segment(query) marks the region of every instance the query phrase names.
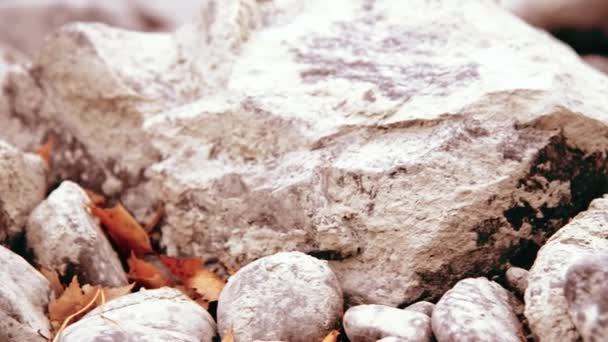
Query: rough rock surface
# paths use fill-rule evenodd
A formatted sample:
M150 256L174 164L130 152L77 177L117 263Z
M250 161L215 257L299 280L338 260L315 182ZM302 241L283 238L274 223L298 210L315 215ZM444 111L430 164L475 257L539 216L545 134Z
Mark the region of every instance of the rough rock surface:
M46 315L46 310L51 292L48 281L21 257L4 247L0 245L0 341L6 342L39 341L46 341L42 336L50 336L50 325Z
M127 284L127 278L117 254L113 249L100 227L99 223L86 206L91 203L86 193L76 184L69 181L65 181L49 195L47 199L35 208L28 220L26 231L28 246L32 250L38 264L69 278L73 275L78 274L84 283L114 287L122 286Z
M423 313L399 309L382 305L360 305L349 308L344 315L343 324L346 334L351 342L373 342L386 337L397 337L410 342L418 341L422 342L431 341L433 336L431 326L430 317Z
M529 271L522 268L516 267L510 267L506 272L506 278L510 288L515 290L519 295L523 296L528 285L528 279Z
M543 0L498 0L507 8L530 24L547 29L552 30L566 27L579 29L608 28L608 2L600 0L553 0L549 1Z
M222 338L231 326L236 341L271 340L281 340L293 342L304 341L320 341L334 328L339 324L343 308L342 292L336 277L325 261L319 260L298 252L286 252L264 257L247 265L231 277L220 295L217 312L218 329Z
M459 282L441 298L434 308L432 319L432 328L437 342L464 341L510 341L519 342L523 340L522 327L514 311L512 295L498 284L485 278L469 278Z
M422 301L413 304L405 308L405 310L414 311L426 314L427 316L431 317L435 304L426 301Z
M580 341L580 335L570 317L566 298L564 294L564 286L566 282L566 275L570 266L595 254L602 253L608 253L608 240L606 236L608 229L608 221L606 215L608 208L608 197L594 200L588 210L580 214L570 223L558 231L540 250L528 276L528 287L525 294L525 313L532 331L540 341Z
M164 160L148 169L153 189L166 203L163 242L170 254L214 256L231 270L260 257L280 251L296 250L329 260L350 302L402 305L425 299L436 299L461 277L480 275L505 269L511 260L518 267L530 262L519 257L537 249L552 233L607 189L604 151L608 145L605 91L608 79L581 63L571 50L487 1L407 1L407 10L400 1L317 1L296 3L289 1L259 3L257 10L242 4L242 16L216 16L207 44L220 44L199 51L201 61L223 61L215 69L203 62L194 65L200 70L211 69L217 72L205 80L216 92L194 103L148 118L143 125L149 138ZM244 38L227 47L220 28L235 26ZM178 31L179 41L188 41L188 35Z
M215 323L210 314L179 291L171 288L163 288L155 290L144 290L115 299L85 315L81 320L70 326L62 333L58 341L63 342L123 341L139 341L162 342L168 341L185 342L211 342L215 334Z
M44 162L39 156L22 152L10 145L0 140L0 243L9 243L16 238L22 233L28 217L31 211L38 203L44 199L46 188L46 179L47 167Z
M564 293L568 306L569 313L572 320L582 337L584 341L608 341L608 254L596 255L581 260L571 266L566 274L566 281L564 287Z

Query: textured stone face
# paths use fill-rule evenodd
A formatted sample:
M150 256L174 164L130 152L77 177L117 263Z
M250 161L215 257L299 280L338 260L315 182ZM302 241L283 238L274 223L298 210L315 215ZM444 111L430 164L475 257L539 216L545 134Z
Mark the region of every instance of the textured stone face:
M454 288L445 293L433 311L432 320L433 333L438 342L466 341L512 341L517 342L524 341L521 325L515 314L513 306L513 299L509 293L497 283L489 281L485 278L470 278L458 282Z
M46 310L51 292L48 281L25 260L5 247L0 246L0 341L12 342L29 341L36 342L45 340L39 333L45 336L50 336L50 326L46 314Z
M57 341L64 342L124 341L142 342L146 341L155 342L171 341L182 342L211 342L215 334L215 323L209 313L176 289L166 288L152 290L145 290L117 298L90 312L77 322L66 329ZM118 327L111 322L117 323Z
M75 183L66 181L50 194L46 200L35 208L28 220L26 232L28 246L32 251L38 264L50 270L56 270L59 274L69 278L77 273L84 283L114 287L127 285L127 278L119 259L100 227L97 221L86 206L91 203L86 193Z
M408 310L403 310L381 305L361 305L349 308L346 312L343 321L343 325L350 342L374 342L386 337L397 337L407 341L416 342L414 341L424 342L431 341L433 334L431 330L431 326L430 317L425 314Z
M338 325L342 315L343 303L342 293L336 277L325 262L298 252L277 254L259 259L241 269L230 278L219 298L217 316L219 332L223 337L231 326L236 341L270 340L297 341L320 341L334 328Z
M594 201L586 212L580 214L570 223L557 232L540 250L528 277L528 287L525 294L525 300L526 304L525 313L532 331L540 341L578 341L581 337L571 319L564 287L567 283L568 292L572 295L571 300L575 306L587 301L590 297L586 296L580 297L581 301L574 301L574 295L579 293L576 287L584 289L587 285L574 269L570 281L566 277L568 270L572 265L582 263L594 254L608 253L608 241L606 237L607 226L606 213L608 209L608 199L602 198ZM583 331L590 333L586 326ZM577 283L575 279L583 282Z
M506 272L506 278L509 285L511 289L515 290L518 294L523 296L528 285L528 271L524 269L517 267L510 267Z

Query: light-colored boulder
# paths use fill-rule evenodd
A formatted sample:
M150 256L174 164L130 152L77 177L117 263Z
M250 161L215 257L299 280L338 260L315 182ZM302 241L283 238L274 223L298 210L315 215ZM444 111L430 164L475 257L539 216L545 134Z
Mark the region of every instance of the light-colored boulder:
M431 317L435 304L425 301L420 301L422 302L418 302L406 307L405 310L414 311L426 314L427 316Z
M522 268L516 267L510 267L506 272L506 279L511 289L514 289L519 295L523 296L528 285L528 279L529 271Z
M0 243L9 243L16 238L22 233L28 217L30 213L38 203L44 199L46 188L46 179L47 167L44 162L39 156L23 152L8 144L0 140Z
M601 0L499 0L504 6L530 24L547 29L552 30L563 28L587 29L600 28L608 28L608 2Z
M320 341L334 328L338 325L342 315L343 303L342 293L336 277L325 261L319 260L298 252L288 252L267 256L253 262L241 269L229 279L219 298L217 311L218 329L222 338L231 327L236 341L271 340L281 340L293 342L304 341Z
M50 325L46 314L46 310L51 292L48 281L23 258L4 247L0 245L0 341L7 342L21 342L26 341L39 342L46 341L45 337L50 337Z
M65 181L50 194L46 200L36 207L29 218L26 229L27 245L32 251L38 264L50 270L56 270L59 274L68 278L77 274L84 283L114 287L122 286L127 284L127 277L119 259L102 230L98 221L91 213L87 207L91 202L87 194L76 183Z
M568 306L570 317L584 341L588 342L593 341L604 341L608 340L608 326L606 323L608 320L608 254L602 254L598 255L593 255L588 258L582 259L570 267L566 274L566 281L564 287L564 293Z
M138 341L161 342L169 341L184 342L211 342L216 334L214 321L210 314L199 305L187 297L181 292L172 288L163 288L154 290L144 290L117 298L91 311L80 320L67 328L59 337L58 342L71 342L116 341Z
M247 19L231 26L245 30L247 39L238 41L238 54L211 38L217 49L205 49L197 68L209 60L223 60L217 70L231 70L204 78L217 92L195 102L148 118L143 126L149 139L164 159L147 170L153 190L166 203L162 242L170 254L214 256L231 270L274 252L297 250L330 261L350 302L398 305L437 298L464 275L473 276L506 269L510 260L534 250L600 193L591 185L604 178L604 152L608 145L606 119L608 78L583 64L575 53L544 33L530 27L489 1L322 1L299 2L285 1L257 7L261 23L250 31ZM179 41L189 41L178 31Z
M608 208L608 198L604 198L593 200L588 210L580 214L555 234L549 240L540 250L528 276L528 287L525 294L525 313L532 331L540 341L580 341L580 335L570 317L566 298L564 292L567 271L572 265L597 253L608 253L608 241L606 237L608 222L606 215Z
M344 315L343 326L347 336L351 342L374 342L386 337L397 337L407 341L413 342L417 341L422 342L432 341L432 335L430 317L423 313L399 309L382 305L360 305L349 308Z
M459 282L441 298L434 309L432 317L432 328L437 342L466 341L508 341L519 342L524 341L522 327L514 311L513 304L515 299L500 285L485 278L469 278Z

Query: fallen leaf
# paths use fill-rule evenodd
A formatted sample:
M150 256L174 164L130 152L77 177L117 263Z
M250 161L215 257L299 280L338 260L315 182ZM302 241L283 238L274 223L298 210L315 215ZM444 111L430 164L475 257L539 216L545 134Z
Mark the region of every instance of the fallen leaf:
M223 337L221 341L224 342L234 342L235 340L233 334L233 330L232 325L228 330L227 334Z
M92 212L103 224L106 228L110 236L117 245L122 248L140 255L153 252L150 242L149 236L141 226L121 204L117 204L115 207L106 209L95 206L89 206Z
M339 331L334 329L321 341L324 342L336 342L338 337L340 334L340 332Z
M96 291L89 291L86 293L83 292L76 277L74 276L69 286L65 290L60 297L52 300L49 304L49 317L51 321L58 322L63 322L67 318L84 307L93 297Z
M156 210L154 217L148 223L143 229L147 232L145 233L150 233L160 221L164 213L163 207L159 205Z
M93 204L96 206L104 205L106 202L106 198L102 195L95 192L94 191L85 189L85 191L87 195Z
M128 259L129 271L128 277L135 281L140 285L149 289L154 289L172 285L171 280L164 275L152 264L140 259L132 252L130 258Z
M49 281L51 289L52 289L54 293L56 298L60 297L64 291L65 288L61 282L58 275L56 271L52 271L47 269L41 266L40 270L41 274Z
M101 288L103 295L99 297L96 301L96 306L102 305L114 299L130 293L135 285L135 282L127 285L119 287L113 288ZM91 291L95 292L99 287L86 284L86 285L82 286L82 291L87 295Z
M200 271L204 269L201 257L183 258L178 258L170 257L165 255L161 255L160 258L161 261L173 275L184 283L186 283L189 279L193 277Z
M50 166L51 156L52 151L55 141L53 137L49 136L46 141L45 144L39 147L35 150L34 149L34 153L39 155L46 163L46 164Z
M205 300L210 302L218 300L221 292L225 286L225 282L214 273L204 269L197 272L194 276L187 280L184 284L196 290L197 293Z

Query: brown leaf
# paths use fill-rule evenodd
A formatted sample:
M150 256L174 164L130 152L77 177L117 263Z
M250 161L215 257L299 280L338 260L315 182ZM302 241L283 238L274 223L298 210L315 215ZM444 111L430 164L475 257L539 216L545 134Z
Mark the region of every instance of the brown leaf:
M144 228L144 230L148 233L150 233L160 221L164 213L164 208L160 205L159 205L156 210L154 217L148 223Z
M204 269L201 257L183 258L178 258L170 257L165 255L161 255L160 258L161 261L173 275L184 283L186 283L189 279L193 277L200 271Z
M115 207L106 209L95 206L90 206L92 213L99 218L107 230L109 235L118 246L126 250L132 251L139 255L153 252L148 234L144 230L131 215L121 204L117 204Z
M102 195L95 192L91 190L85 189L85 191L87 195L91 201L95 206L100 206L105 204L106 202L106 198Z
M52 289L54 293L56 298L60 297L64 291L65 288L61 282L58 275L56 271L52 271L47 269L41 266L40 270L41 274L49 281L51 289Z
M235 340L233 334L233 327L231 326L228 330L227 334L222 338L222 342L234 342Z
M214 273L204 269L199 271L191 278L186 281L184 284L196 290L197 293L204 299L209 302L218 300L221 292L225 286L225 282L221 279Z
M58 322L60 323L73 314L79 311L89 303L95 294L95 291L90 290L85 293L84 294L75 275L69 285L65 290L60 297L52 300L49 304L49 317L51 321ZM75 321L80 317L77 317L73 319Z
M146 288L151 289L160 288L166 286L171 286L172 284L171 280L164 275L152 264L136 257L136 256L133 252L128 260L129 270L129 278L135 281L140 285Z
M51 156L52 151L55 141L53 137L49 136L46 141L45 144L39 147L35 150L34 149L34 153L39 155L46 163L49 167L50 166Z
M334 329L321 341L324 342L336 342L338 337L340 334L340 332L339 331Z

